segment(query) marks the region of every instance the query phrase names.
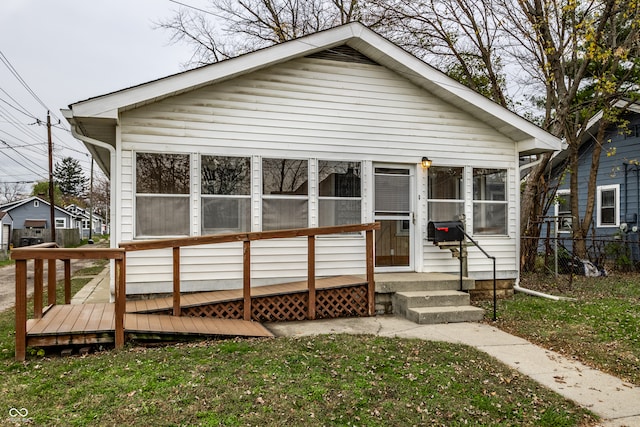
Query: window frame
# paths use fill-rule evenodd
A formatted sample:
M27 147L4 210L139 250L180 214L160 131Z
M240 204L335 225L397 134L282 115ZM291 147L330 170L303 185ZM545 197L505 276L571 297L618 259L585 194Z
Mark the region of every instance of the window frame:
M597 187L596 195L597 199L597 228L616 228L620 226L620 184L611 184L609 185L602 185ZM602 208L603 210L602 201L602 193L605 191L611 191L611 190L615 191L614 201L614 205L610 207L606 206L605 208L614 208L614 223L611 224L602 222Z
M192 187L192 154L183 152L165 152L143 151L133 151L132 171L133 177L133 207L132 224L134 239L150 239L180 237L188 237L193 235L193 225L191 220L192 208L192 196L193 192ZM139 154L157 155L161 156L166 155L187 156L188 171L187 176L188 182L187 187L188 191L185 193L138 193L138 170L137 163ZM185 198L188 204L187 217L187 229L186 234L141 234L138 228L138 197L147 198Z
M569 206L569 210L567 211L560 211L560 203L558 199L564 196L571 196L571 191L568 189L561 189L556 191L555 214L557 221L557 233L561 233L568 234L572 233L572 220L573 220L570 203ZM568 228L564 226L564 222L563 218L570 218L569 226ZM568 215L562 214L568 212Z
M455 166L440 165L436 166L432 166L427 172L427 216L429 221L447 221L460 220L460 218L438 219L434 219L432 206L448 203L453 204L458 204L460 207L460 216L464 217L466 208L465 189L467 185L465 174L465 167L461 166ZM460 182L461 187L459 191L462 198L432 198L430 193L432 177L431 178L431 173L434 168L449 169L458 169L461 171Z
M316 160L316 175L315 180L317 183L317 189L315 192L317 199L317 213L316 213L318 220L317 226L331 226L348 225L351 223L339 224L327 224L321 224L321 216L322 210L321 206L323 201L333 201L337 202L342 201L357 201L359 204L359 213L358 222L353 224L362 223L363 219L363 207L362 196L363 190L362 186L363 180L363 160L350 161L348 160L321 159ZM321 186L322 182L320 176L321 166L321 162L334 163L338 163L357 164L359 168L359 196L321 196ZM335 235L324 235L320 237L329 237L340 236L341 234ZM358 232L359 233L348 233L351 234L362 234Z
M473 231L473 236L492 237L509 237L509 168L491 167L471 167L471 204ZM488 199L486 198L476 199L476 177L474 173L477 170L488 170L501 171L505 174L504 187L504 200L497 200L493 198ZM492 205L503 205L505 210L504 221L504 233L494 233L478 232L475 218L476 216L476 205L483 205L487 206ZM486 179L484 184L485 194L486 192Z
M304 228L310 227L312 203L311 172L312 174L311 164L312 158L292 158L282 157L260 156L260 223L262 231L275 231L284 228L271 228L265 229L265 201L290 200L298 200L306 202L306 220ZM307 184L306 194L265 194L265 160L301 161L306 163L306 186Z
M58 229L65 229L66 227L66 218L59 218L57 216L54 220L55 222L55 228ZM59 225L60 222L63 225Z
M253 205L252 201L253 173L253 157L249 155L224 155L199 153L199 175L198 179L200 187L200 235L214 235L228 232L233 233L248 232L252 231L252 227ZM219 158L240 159L248 160L249 173L247 194L213 194L205 193L205 186L203 185L204 160L205 157ZM213 231L205 232L205 201L220 200L226 201L231 200L241 200L248 201L248 210L247 214L248 224L248 229L244 230L241 216L238 214L237 221L238 226L232 229L223 227L219 228L208 229ZM241 206L242 202L240 202L238 208L241 211Z

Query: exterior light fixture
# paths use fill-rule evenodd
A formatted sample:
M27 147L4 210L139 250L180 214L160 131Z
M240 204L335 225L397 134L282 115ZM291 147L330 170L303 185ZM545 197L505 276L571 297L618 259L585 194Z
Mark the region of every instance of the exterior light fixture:
M431 167L432 163L432 162L429 158L425 157L422 157L421 164L421 165L423 169L427 169Z

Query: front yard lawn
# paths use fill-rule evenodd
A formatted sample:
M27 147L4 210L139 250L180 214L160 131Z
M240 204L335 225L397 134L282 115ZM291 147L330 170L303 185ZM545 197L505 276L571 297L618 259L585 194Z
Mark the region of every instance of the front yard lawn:
M560 296L573 297L576 301L554 301L517 293L513 298L498 301L498 320L493 324L501 329L598 369L609 373L636 385L640 385L640 275L616 275L594 278L574 277L570 286L566 276L560 276L558 280L551 276L526 276L521 283L522 287ZM490 307L483 302L483 307Z

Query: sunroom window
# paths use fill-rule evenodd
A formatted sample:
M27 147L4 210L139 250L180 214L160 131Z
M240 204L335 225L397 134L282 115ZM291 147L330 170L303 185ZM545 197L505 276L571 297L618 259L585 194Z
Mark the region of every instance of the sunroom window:
M434 166L429 169L428 174L428 216L430 221L447 221L458 220L464 212L464 176L462 167L440 167Z
M308 227L308 160L264 158L262 162L262 185L263 189L262 204L262 230L271 230Z
M190 204L189 200L190 186L190 175L189 154L136 153L136 237L153 236L189 235Z
M507 171L502 169L473 169L473 232L477 235L507 235L507 211L508 207L507 196Z
M318 164L319 200L319 226L328 226L352 224L357 224L361 222L361 162L331 161L319 160Z
M251 158L245 157L203 156L201 157L202 234L237 233L251 230L250 214L251 204L250 190L251 186Z

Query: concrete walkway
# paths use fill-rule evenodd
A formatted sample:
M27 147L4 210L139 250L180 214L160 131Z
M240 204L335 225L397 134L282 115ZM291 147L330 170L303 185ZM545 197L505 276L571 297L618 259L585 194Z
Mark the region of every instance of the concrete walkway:
M309 321L266 323L266 327L278 336L305 336L321 334L369 334L390 337L412 338L468 345L487 353L510 367L535 380L550 389L599 415L603 420L600 425L604 427L640 427L640 388L624 382L617 378L588 367L580 363L516 337L487 324L473 323L459 323L428 325L419 325L408 320L393 316L379 316L368 318L352 318ZM73 299L72 303L109 302L109 269L107 268L80 291Z

